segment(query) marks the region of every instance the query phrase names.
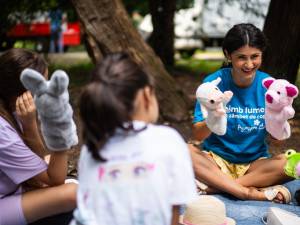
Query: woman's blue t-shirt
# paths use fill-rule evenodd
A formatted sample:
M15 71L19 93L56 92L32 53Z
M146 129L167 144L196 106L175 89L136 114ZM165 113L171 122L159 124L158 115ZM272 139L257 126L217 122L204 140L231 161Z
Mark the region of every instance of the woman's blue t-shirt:
M219 70L205 78L204 82L212 81L219 77L223 80L217 85L222 92L230 90L234 93L232 98L226 107L227 115L227 130L225 135L221 136L212 133L208 138L204 140L202 146L204 150L211 151L232 163L249 163L261 157L269 157L268 148L265 140L267 133L265 127L264 112L265 114L265 94L266 90L262 85L262 80L270 75L260 71L257 71L253 82L248 88L240 88L234 84L231 73L231 68L225 68ZM194 114L194 123L200 122L204 120L198 101L196 103Z

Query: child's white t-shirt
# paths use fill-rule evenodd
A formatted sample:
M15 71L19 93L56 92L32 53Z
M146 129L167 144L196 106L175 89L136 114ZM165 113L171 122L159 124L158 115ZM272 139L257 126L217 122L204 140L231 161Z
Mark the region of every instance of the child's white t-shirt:
M77 196L78 205L73 217L79 222L85 225L170 225L172 216L172 206L177 205L185 204L197 197L191 161L187 145L179 134L174 129L164 126L149 124L139 121L133 121L134 129L140 129L145 128L142 131L125 136L123 131L118 131L115 136L111 138L101 151L101 154L108 162L102 163L93 159L86 146L82 147L79 163L79 186Z

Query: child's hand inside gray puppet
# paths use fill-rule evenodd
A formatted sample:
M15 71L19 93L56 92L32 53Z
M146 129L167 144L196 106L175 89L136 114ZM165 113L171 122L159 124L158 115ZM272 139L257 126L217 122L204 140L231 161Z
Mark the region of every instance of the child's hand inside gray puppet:
M68 89L69 79L66 73L62 70L58 70L53 73L49 81L46 80L42 74L32 69L24 69L21 74L21 81L27 90L28 89L34 96L34 100L37 110L38 116L41 122L41 130L46 144L49 150L56 151L65 150L70 148L78 143L78 138L76 130L76 126L73 120L73 111L71 106L69 103L69 96Z

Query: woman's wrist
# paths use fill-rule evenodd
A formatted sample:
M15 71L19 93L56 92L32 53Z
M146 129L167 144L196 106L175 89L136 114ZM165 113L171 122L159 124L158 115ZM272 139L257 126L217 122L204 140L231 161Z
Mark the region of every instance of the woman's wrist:
M55 157L66 157L68 154L68 149L64 150L56 151L51 151L50 154L51 155Z
M193 134L193 138L198 141L202 141L208 137L211 133L211 132L208 128L205 122L203 121L201 122L199 122L193 125L192 130Z
M51 151L50 154L49 165L53 163L67 163L68 159L68 151L66 150L62 150L64 151Z
M31 122L22 123L23 134L24 132L25 136L27 132L31 132L30 133L34 132L38 132L38 127L37 122L36 120L32 120Z
M25 138L26 142L26 143L30 149L42 158L44 158L44 157L47 152L47 150L43 142L43 138L40 132L37 122L36 121L34 122L26 125L22 127L23 131L23 137Z
M51 180L51 184L54 185L58 185L63 183L66 178L67 174L68 166L68 156L67 151L61 151L57 152L51 152L50 155L50 160L48 166L48 174Z

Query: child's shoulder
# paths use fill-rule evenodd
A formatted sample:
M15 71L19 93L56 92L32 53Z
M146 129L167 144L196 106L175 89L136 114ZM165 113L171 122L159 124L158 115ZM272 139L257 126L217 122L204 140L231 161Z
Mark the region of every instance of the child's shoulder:
M181 138L180 134L173 128L165 125L148 124L147 126L148 132L154 135L161 136L175 137L176 136Z
M208 75L204 78L204 82L209 82L218 78L219 76L223 81L223 79L228 77L231 73L231 68L222 68L218 70L213 73L212 73Z
M187 145L183 138L175 129L168 126L162 125L149 124L144 132L141 132L140 136L141 135L145 148L144 150L153 156L155 156L161 159L170 158L175 158L179 157L187 151Z
M147 127L143 135L145 142L149 143L151 145L163 146L166 148L179 148L184 145L186 145L184 140L182 136L175 129L168 126L163 125L159 125L149 124Z

